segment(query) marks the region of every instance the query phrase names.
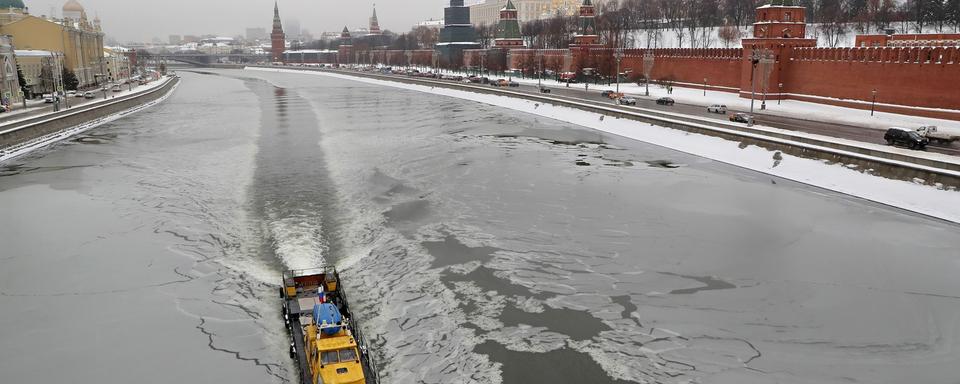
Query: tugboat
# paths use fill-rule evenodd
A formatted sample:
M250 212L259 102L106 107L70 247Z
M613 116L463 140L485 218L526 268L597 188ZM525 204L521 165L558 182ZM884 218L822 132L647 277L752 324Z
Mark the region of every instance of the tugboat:
M379 384L378 372L369 354L366 343L351 312L336 269L332 267L323 267L314 269L285 271L282 276L283 280L280 295L283 300L283 315L290 338L290 354L300 368L300 384Z

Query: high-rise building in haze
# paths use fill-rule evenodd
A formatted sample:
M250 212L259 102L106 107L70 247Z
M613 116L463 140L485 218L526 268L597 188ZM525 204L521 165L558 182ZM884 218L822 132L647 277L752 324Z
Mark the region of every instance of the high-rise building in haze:
M266 29L261 27L256 28L246 28L245 34L245 38L250 41L259 41L266 40L268 36Z
M284 20L284 31L285 35L288 39L295 40L300 38L301 34L301 25L298 19L294 18L288 18Z
M169 35L168 40L169 38L169 44L174 45L178 45L182 44L183 40L181 35Z

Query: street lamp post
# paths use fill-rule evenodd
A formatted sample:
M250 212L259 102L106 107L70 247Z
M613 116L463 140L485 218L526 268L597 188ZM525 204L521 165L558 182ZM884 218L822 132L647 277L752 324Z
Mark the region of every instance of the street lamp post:
M757 65L759 62L759 58L758 51L753 50L751 54L751 75L750 79L751 85L751 95L750 114L752 118L754 112L755 94L755 74Z
M783 96L783 83L781 82L782 83L778 83L778 105L781 105L781 103Z
M649 96L649 83L651 73L655 63L655 57L652 51L646 49L644 54L643 59L645 83L646 90L644 95Z
M874 116L876 99L877 94L877 90L875 89L874 89L871 91L872 95L871 114L871 116Z
M538 89L543 87L542 86L543 66L543 59L544 53L542 49L537 51L536 56L537 54L538 64Z
M621 62L624 56L622 48L618 48L615 53L615 57L617 65L616 74L615 72L616 80L616 91L619 95L620 70Z
M709 80L705 77L703 80L704 87L703 88L703 95L706 96L707 86L707 80Z
M480 57L480 76L484 78L484 71L485 73L484 66L484 62L486 58L487 54L487 50L483 50L483 51L479 53Z

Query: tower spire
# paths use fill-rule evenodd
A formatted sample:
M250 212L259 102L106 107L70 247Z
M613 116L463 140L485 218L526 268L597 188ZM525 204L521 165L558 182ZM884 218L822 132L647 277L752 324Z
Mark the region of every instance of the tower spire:
M376 11L376 6L374 2L373 7L373 13L369 21L369 35L380 35L381 31Z

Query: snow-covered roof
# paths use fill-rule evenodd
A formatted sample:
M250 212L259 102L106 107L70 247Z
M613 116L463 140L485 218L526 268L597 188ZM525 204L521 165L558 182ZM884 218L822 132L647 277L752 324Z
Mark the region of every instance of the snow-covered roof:
M800 6L795 6L775 5L767 4L762 6L758 7L758 9L767 8L804 8L806 7Z
M327 53L335 53L339 51L335 50L323 50L307 49L303 49L305 50L290 51L286 51L283 53L290 54L297 54L301 53L306 54Z
M25 57L48 57L53 55L54 53L50 51L38 50L15 50L14 53L16 56Z

